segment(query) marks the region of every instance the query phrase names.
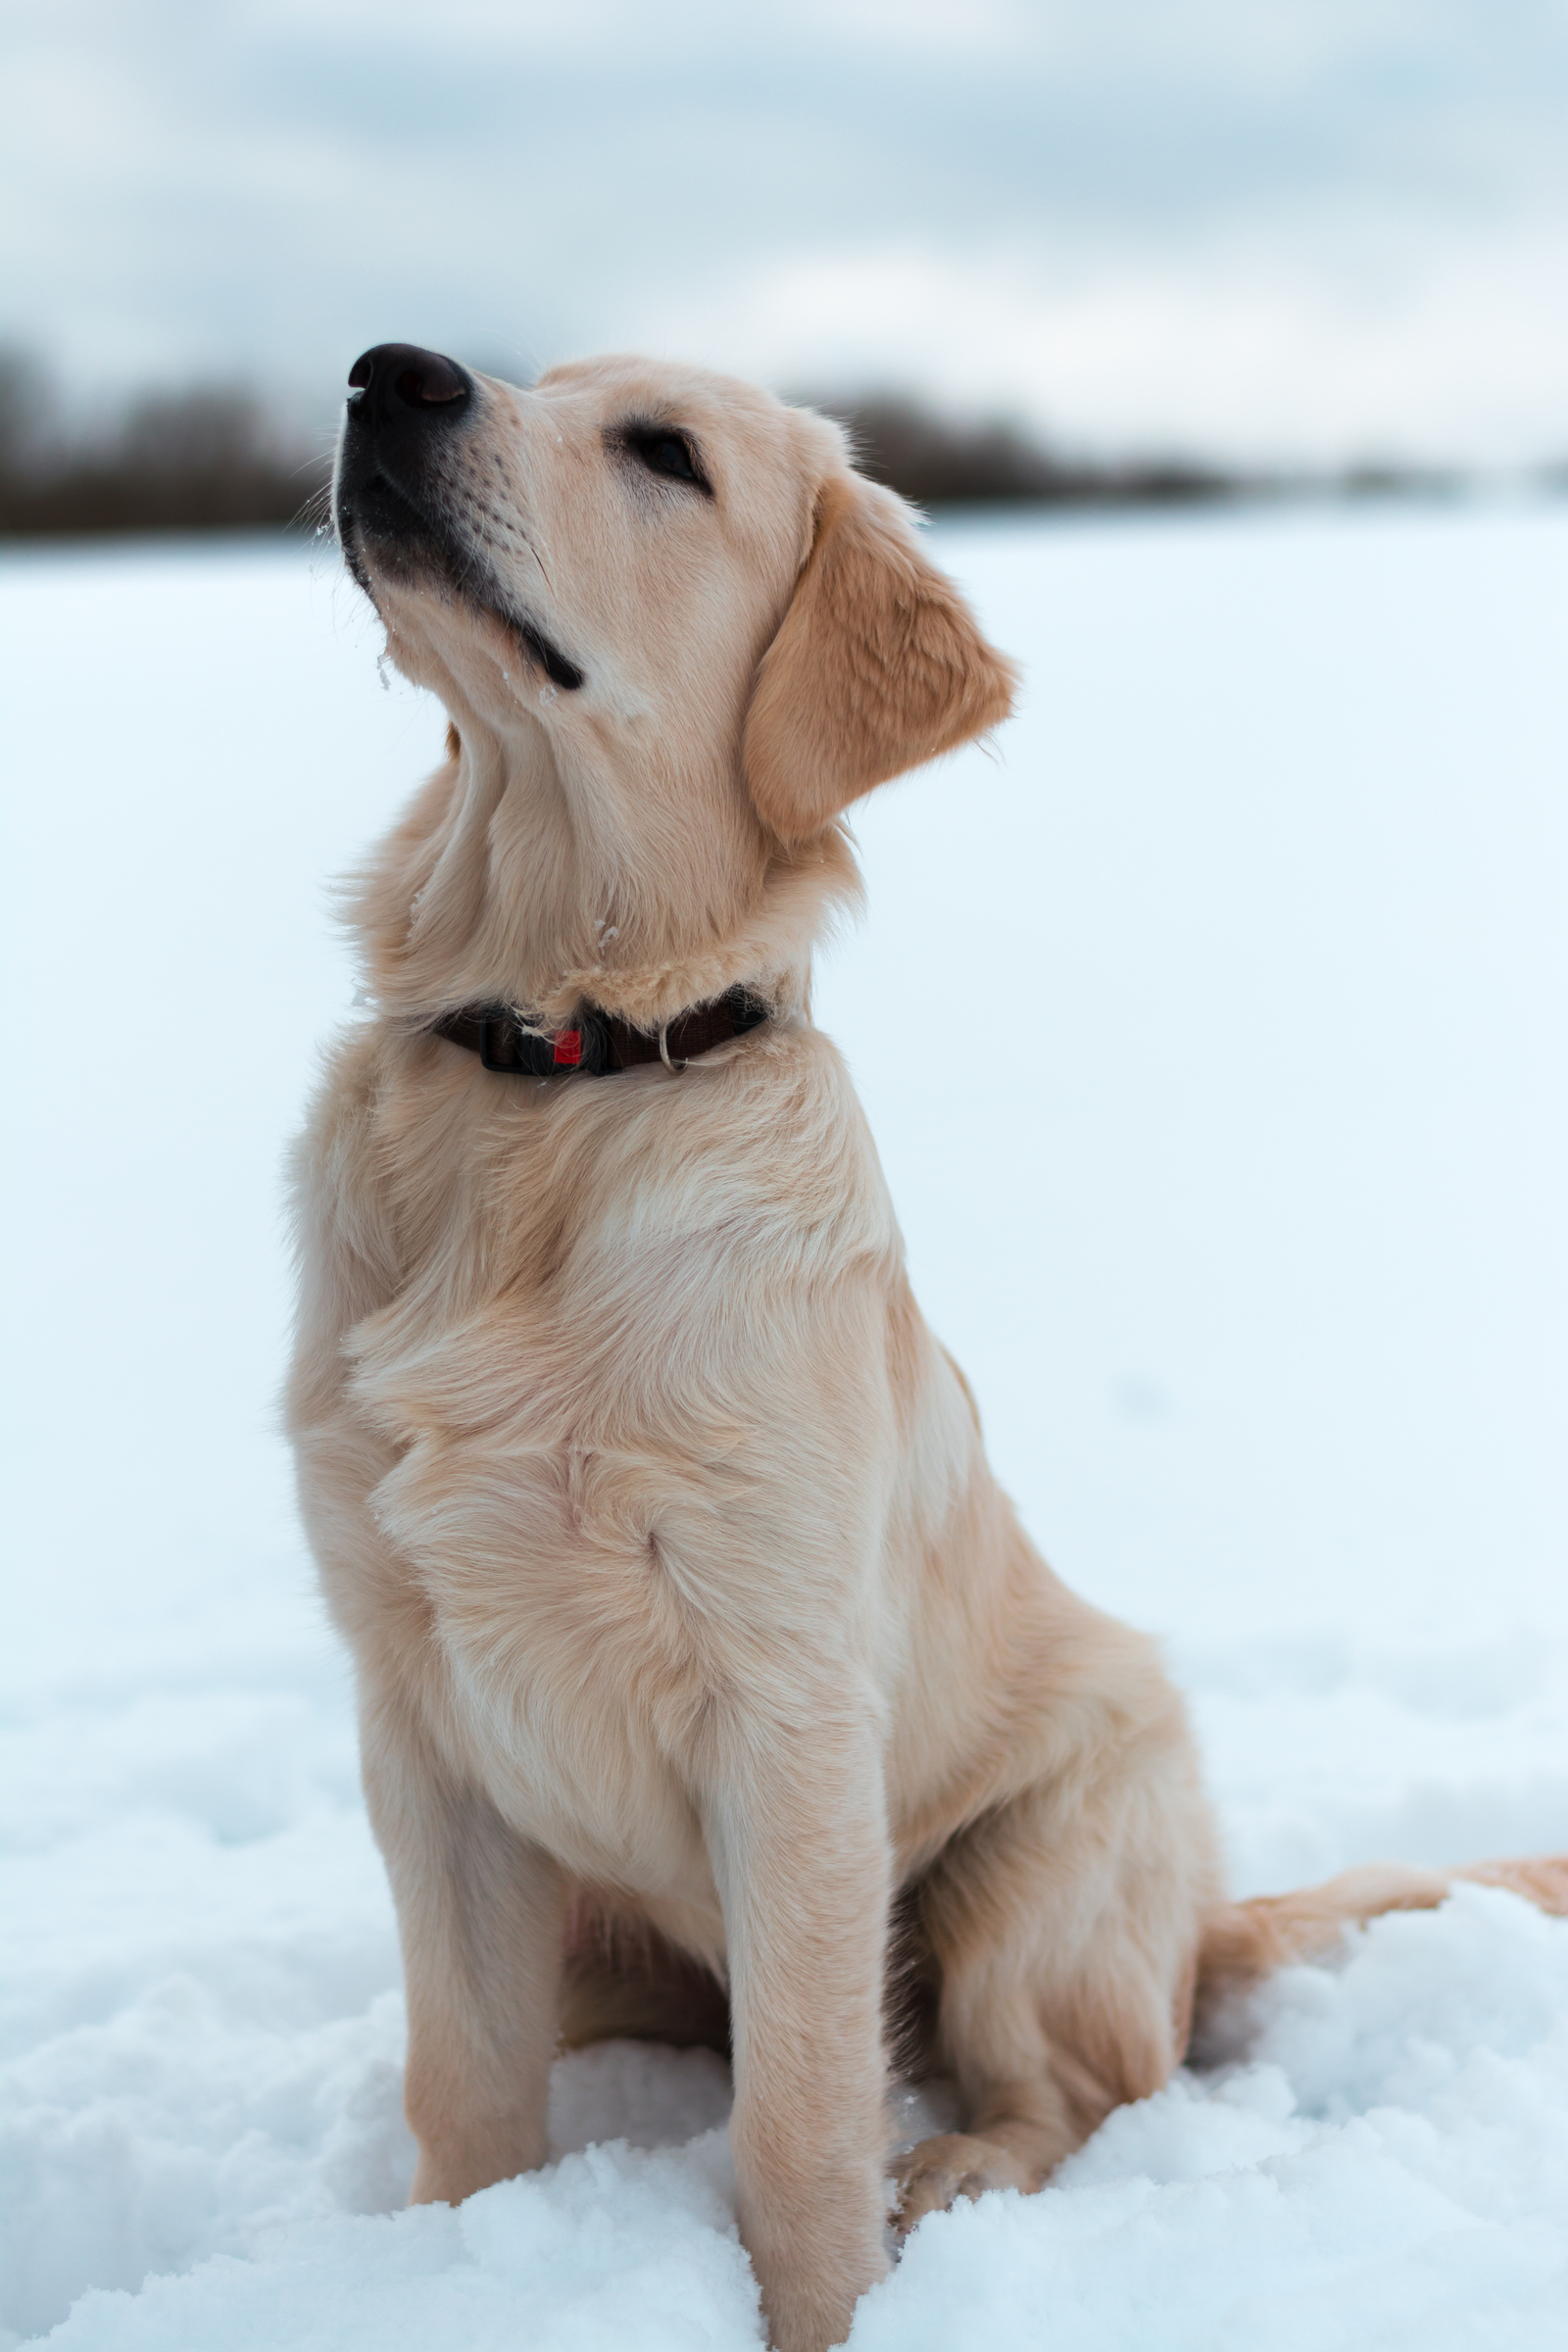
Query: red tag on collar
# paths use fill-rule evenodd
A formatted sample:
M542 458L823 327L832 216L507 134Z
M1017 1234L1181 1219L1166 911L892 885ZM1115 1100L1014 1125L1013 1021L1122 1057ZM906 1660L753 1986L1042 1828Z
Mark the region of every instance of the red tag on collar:
M556 1066L579 1066L582 1058L582 1034L579 1028L555 1032L553 1043L553 1056Z

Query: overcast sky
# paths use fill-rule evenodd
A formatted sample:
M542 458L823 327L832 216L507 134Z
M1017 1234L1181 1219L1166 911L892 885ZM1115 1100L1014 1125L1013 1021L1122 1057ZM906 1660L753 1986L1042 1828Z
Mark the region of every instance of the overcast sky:
M721 7L707 0L9 0L3 327L83 385L251 373L327 415L351 358L377 338L423 341L511 373L596 349L675 353L792 387L912 386L972 410L1010 409L1079 444L1264 456L1433 455L1511 462L1568 451L1568 0L812 0Z

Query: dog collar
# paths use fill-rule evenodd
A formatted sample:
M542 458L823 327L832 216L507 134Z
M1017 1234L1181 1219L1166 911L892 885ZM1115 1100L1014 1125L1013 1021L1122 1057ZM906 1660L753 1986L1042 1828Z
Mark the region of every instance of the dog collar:
M485 1069L500 1073L539 1077L611 1074L630 1066L662 1061L672 1070L758 1027L769 1017L771 1006L741 985L712 1002L688 1008L652 1034L588 1004L579 1008L570 1026L545 1032L524 1024L512 1009L498 1005L461 1006L430 1025L429 1032L477 1054Z

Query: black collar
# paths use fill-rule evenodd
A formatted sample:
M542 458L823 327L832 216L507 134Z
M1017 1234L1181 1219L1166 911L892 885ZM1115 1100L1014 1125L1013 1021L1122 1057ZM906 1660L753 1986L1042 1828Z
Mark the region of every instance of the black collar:
M579 1007L570 1026L551 1031L523 1023L513 1010L499 1005L460 1007L430 1025L430 1032L477 1054L486 1069L500 1073L540 1077L610 1074L634 1065L662 1061L673 1069L758 1027L770 1016L770 1006L742 984L710 1003L687 1008L653 1034L588 1004Z

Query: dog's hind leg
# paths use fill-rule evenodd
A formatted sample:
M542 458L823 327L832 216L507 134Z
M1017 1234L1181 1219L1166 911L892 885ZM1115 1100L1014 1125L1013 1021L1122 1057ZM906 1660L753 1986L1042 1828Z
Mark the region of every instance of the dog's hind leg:
M936 2061L957 2078L966 2129L927 2139L895 2160L898 2228L906 2232L925 2213L996 2187L1032 2191L1120 2103L1152 2094L1167 2080L1185 2048L1201 1917L1212 1901L1213 1871L1205 1813L1182 1774L1160 1788L1155 1774L1144 1789L1121 1788L1113 1809L1046 1787L1026 1791L953 1839L919 1888L922 1928L940 1977Z

